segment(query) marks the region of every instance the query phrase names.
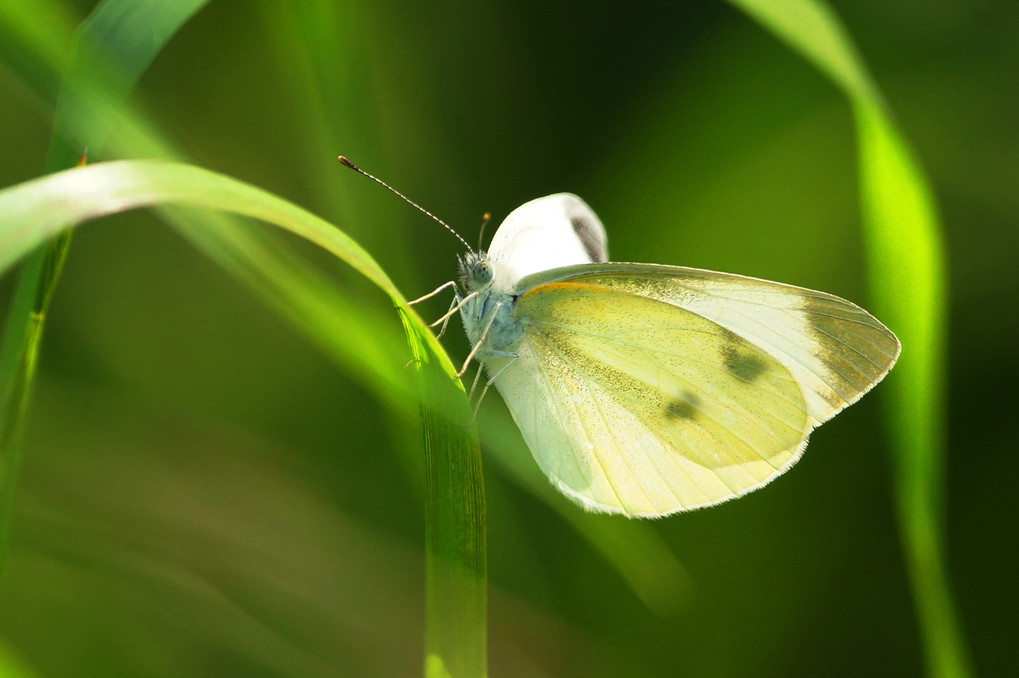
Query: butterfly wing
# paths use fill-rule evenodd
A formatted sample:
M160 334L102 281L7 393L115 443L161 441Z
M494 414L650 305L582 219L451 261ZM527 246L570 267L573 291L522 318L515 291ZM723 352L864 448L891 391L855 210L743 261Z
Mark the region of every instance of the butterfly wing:
M652 517L718 503L758 488L786 470L799 458L812 429L866 392L890 369L898 353L898 341L885 327L859 307L831 295L743 277L675 267L632 264L609 264L570 267L537 274L520 282L515 314L527 328L516 359L496 381L539 465L562 491L592 510Z
M603 225L588 205L575 194L559 193L530 201L511 212L499 227L490 245L488 253L495 270L494 280L497 287L511 289L525 276L555 268L581 264L602 263L607 261L606 235Z
M803 391L814 426L824 423L844 408L855 402L879 382L895 363L900 351L900 344L894 334L868 312L849 301L824 292L743 276L690 268L650 264L611 263L599 265L568 267L532 275L517 286L520 294L549 282L568 282L586 284L654 299L691 312L713 322L759 347L784 365L792 374Z

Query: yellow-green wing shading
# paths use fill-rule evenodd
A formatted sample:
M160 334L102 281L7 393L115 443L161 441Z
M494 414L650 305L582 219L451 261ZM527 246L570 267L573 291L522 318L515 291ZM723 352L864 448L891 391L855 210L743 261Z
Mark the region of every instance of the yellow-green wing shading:
M653 517L716 503L750 492L784 471L798 458L813 424L801 389L794 375L768 352L710 320L669 303L603 285L572 282L547 283L529 290L517 300L516 313L527 329L516 360L502 372L496 382L539 465L559 488L591 510Z
M648 264L609 264L555 269L523 279L518 289L527 290L552 281L590 285L658 300L678 307L718 324L760 348L787 368L802 389L813 426L819 425L859 398L883 378L898 357L900 346L894 334L875 318L857 305L833 295L803 288L747 277L697 269Z

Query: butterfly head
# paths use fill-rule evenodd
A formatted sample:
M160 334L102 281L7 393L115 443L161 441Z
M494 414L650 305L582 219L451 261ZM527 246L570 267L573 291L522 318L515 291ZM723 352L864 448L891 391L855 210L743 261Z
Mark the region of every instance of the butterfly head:
M470 251L458 260L459 280L467 293L478 291L490 285L494 275L492 263L487 253L481 250L475 251Z

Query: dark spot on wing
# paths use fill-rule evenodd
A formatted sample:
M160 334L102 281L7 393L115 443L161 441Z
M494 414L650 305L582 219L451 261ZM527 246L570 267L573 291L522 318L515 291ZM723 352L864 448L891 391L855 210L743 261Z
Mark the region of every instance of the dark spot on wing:
M598 235L598 229L587 219L583 216L579 215L571 215L570 222L573 229L578 238L581 242L588 256L593 263L602 263L606 262L605 250L604 245Z
M740 379L747 382L754 382L767 368L765 362L756 356L741 349L734 345L730 344L723 347L722 354L723 362L731 374Z
M728 329L720 328L719 335L724 341L720 353L723 363L728 371L735 377L747 382L753 382L767 370L767 363L751 351L752 344Z
M680 397L670 402L665 408L665 413L668 418L673 419L692 419L696 417L699 400L693 393L686 392Z

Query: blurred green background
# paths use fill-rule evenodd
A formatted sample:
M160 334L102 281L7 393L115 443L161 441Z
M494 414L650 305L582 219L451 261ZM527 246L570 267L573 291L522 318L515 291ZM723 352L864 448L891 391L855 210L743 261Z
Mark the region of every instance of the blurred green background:
M197 13L154 61L131 97L194 162L271 190L338 224L370 251L410 298L452 277L459 244L439 227L334 161L341 152L447 220L472 242L485 210L497 221L525 200L562 190L580 194L604 220L613 259L678 264L742 273L830 291L866 305L852 118L842 95L807 62L724 2L623 4L251 2L219 0ZM50 315L18 492L10 556L0 584L0 645L41 676L387 676L420 674L423 625L423 475L418 432L238 284L145 211L90 224L76 236ZM588 521L627 524L624 519L586 516L562 497L541 498L487 454L490 673L494 676L923 676L922 652L893 510L878 390L816 433L801 464L763 491L715 508L638 525L662 540L683 568L648 574L645 602L576 525ZM1015 534L1019 446L1007 429L1016 411L1019 223L1019 13L1011 2L840 2L833 3L934 184L948 247L951 300L947 543L952 584L976 668L981 675L1008 675L1019 661L1019 567ZM0 187L39 176L49 140L55 89L11 44L0 44ZM294 242L350 295L387 313L389 300L343 265ZM481 414L483 450L503 403L491 395ZM515 430L503 429L496 443L529 457ZM443 340L454 360L467 354L466 341L454 330ZM61 4L76 23L94 3ZM442 314L445 300L418 309L427 318ZM10 296L12 275L0 280L0 305ZM530 461L522 472L544 483ZM390 334L403 333L393 311ZM391 355L397 370L410 356Z

